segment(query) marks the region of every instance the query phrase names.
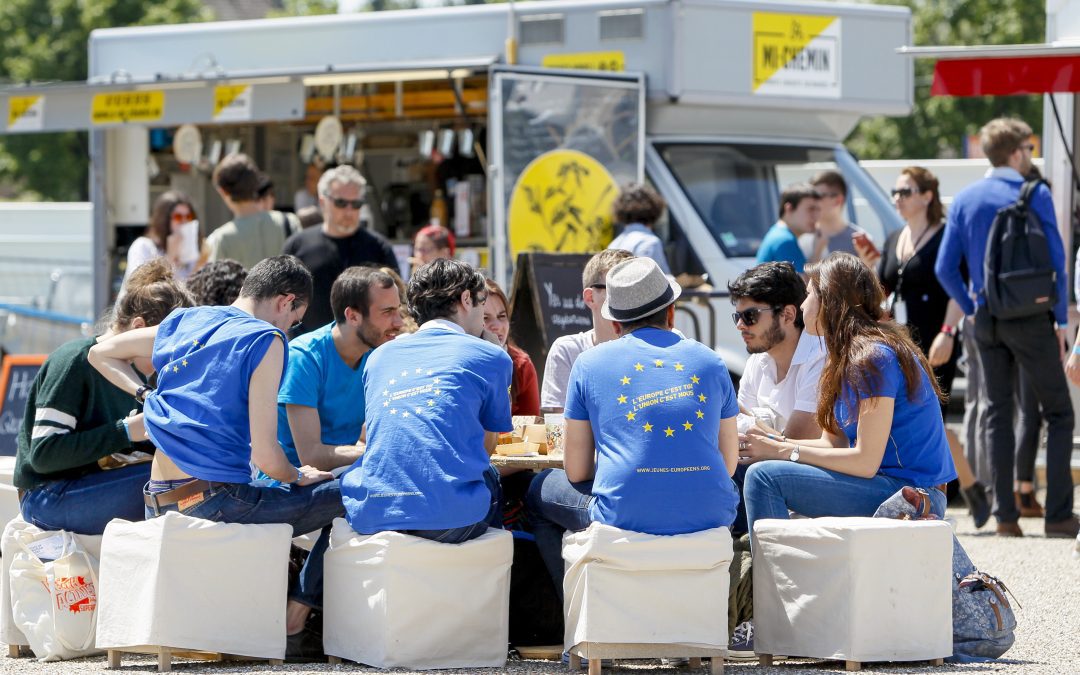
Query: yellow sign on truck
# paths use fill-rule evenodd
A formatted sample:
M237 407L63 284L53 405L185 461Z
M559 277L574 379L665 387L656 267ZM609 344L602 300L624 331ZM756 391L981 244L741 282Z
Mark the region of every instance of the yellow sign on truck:
M140 122L152 122L161 120L164 114L165 100L164 90L146 91L116 92L98 94L93 97L91 107L91 121L93 125L99 125Z

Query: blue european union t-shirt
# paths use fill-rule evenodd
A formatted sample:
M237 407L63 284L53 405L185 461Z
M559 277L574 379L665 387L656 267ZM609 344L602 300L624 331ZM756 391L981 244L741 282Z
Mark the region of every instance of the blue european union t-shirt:
M417 333L397 338L374 351L364 367L367 431L366 453L341 476L341 488L347 521L357 533L368 534L386 530L449 529L471 525L484 519L492 499L483 475L491 464L483 443L485 431L503 432L512 430L509 391L513 364L505 349L454 329L454 324L439 321L426 323Z
M592 489L591 520L629 530L653 534L678 534L731 525L739 499L718 446L720 421L738 415L737 396L725 364L717 354L703 344L657 328L640 328L618 339L587 350L576 360L570 377L565 412L566 419L590 421L597 452L595 476Z
M783 222L777 222L768 230L759 247L756 259L757 263L780 261L791 262L797 272L802 273L806 262L806 257L799 245L797 238Z
M158 327L151 359L158 374L157 388L147 397L144 407L146 431L153 443L187 474L208 481L246 483L251 479L251 447L248 396L250 378L276 337L286 342L284 334L272 325L232 306L209 306L173 310ZM287 367L287 349L284 358Z
M289 425L286 404L293 404L317 409L320 421L321 443L333 446L357 444L364 422L364 392L362 375L366 361L372 352L365 353L357 367L353 368L342 359L333 341L332 330L335 324L330 324L294 339L289 342L289 362L278 396L278 440L290 462L295 466L301 465Z
M916 487L931 487L954 480L957 476L948 446L940 406L926 371L920 368L920 381L914 396L909 396L906 380L894 350L884 343L879 343L872 361L878 372L868 382L870 398L885 397L894 399L893 419L889 437L878 473L907 481ZM846 385L834 407L835 416L851 446L856 442L858 429L858 404L853 399L852 389Z

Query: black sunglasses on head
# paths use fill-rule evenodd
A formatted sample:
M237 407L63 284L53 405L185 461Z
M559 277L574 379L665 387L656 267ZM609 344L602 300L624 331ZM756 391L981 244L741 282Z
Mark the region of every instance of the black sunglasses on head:
M740 321L748 327L754 326L758 321L762 312L771 311L776 312L778 307L752 307L745 310L733 312L731 316L734 323L737 325Z
M337 208L342 209L349 207L355 210L359 210L365 203L365 199L350 200L342 198L330 198L331 203Z

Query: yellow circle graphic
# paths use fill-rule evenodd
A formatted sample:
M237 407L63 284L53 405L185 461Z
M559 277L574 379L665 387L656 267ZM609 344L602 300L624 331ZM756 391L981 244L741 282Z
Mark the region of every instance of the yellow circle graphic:
M548 152L534 159L520 175L512 191L509 208L509 241L512 254L531 251L586 253L604 249L612 240L611 206L618 193L618 186L606 168L595 159L579 151L562 149Z

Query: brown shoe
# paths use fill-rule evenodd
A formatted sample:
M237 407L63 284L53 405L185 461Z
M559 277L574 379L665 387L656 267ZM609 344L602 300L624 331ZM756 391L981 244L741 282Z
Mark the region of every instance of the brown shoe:
M1045 536L1048 538L1076 538L1080 532L1080 521L1075 514L1063 521L1045 523Z
M1017 508L1019 509L1021 517L1044 518L1044 510L1041 504L1038 502L1034 492L1025 493L1017 491L1014 492Z
M1023 537L1023 533L1017 522L1013 521L1014 522L998 522L996 529L996 535L1003 537Z

